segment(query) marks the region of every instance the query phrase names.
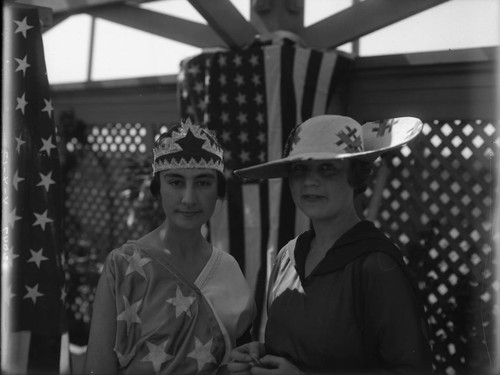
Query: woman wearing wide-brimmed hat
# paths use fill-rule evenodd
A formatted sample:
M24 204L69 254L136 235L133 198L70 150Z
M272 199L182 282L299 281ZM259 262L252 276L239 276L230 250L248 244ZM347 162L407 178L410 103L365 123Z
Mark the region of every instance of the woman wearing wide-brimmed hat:
M321 115L307 120L294 129L288 139L284 158L235 171L235 175L247 178L287 178L293 199L298 208L310 219L312 227L284 246L277 256L270 279L268 294L268 319L265 332L265 343L252 342L233 350L229 370L236 374L348 374L357 373L418 374L432 372L432 362L423 311L399 249L371 222L360 218L355 209L353 197L366 189L365 184L371 173L374 160L384 152L409 142L419 134L422 128L421 120L409 117L373 122L362 125L347 116Z

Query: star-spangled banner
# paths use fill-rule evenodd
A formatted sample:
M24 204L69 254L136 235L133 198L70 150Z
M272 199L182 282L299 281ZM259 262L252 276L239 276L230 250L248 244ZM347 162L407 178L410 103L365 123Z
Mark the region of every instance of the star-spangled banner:
M280 158L288 134L295 125L312 116L325 113L329 99L350 62L348 58L335 52L323 52L301 47L288 40L278 44L256 44L244 49L203 53L183 61L178 78L178 92L182 118L189 117L196 122L202 122L215 131L224 149L228 193L221 209L217 209L210 223L210 240L217 247L232 254L241 266L249 283L255 294L259 309L265 312L264 298L270 265L279 249L297 234L308 228L309 222L294 206L287 186L279 179L260 182L252 181L243 182L232 175L232 170ZM263 332L254 332L255 336L261 336Z
M64 196L60 172L52 103L45 65L40 23L37 9L20 5L4 5L3 104L2 175L2 373L8 374L49 373L69 373L69 354L65 307L65 280L63 267L64 257L62 234Z

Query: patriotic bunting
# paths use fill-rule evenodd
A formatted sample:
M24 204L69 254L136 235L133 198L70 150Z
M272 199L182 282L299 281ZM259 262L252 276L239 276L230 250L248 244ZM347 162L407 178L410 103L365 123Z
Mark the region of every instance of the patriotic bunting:
M69 372L68 338L65 315L65 298L62 238L62 209L64 204L53 114L53 107L46 72L38 11L33 8L13 5L4 7L4 46L3 69L4 85L2 111L3 116L2 161L2 373L10 374L29 373L52 373Z
M279 249L297 234L308 228L309 222L294 206L288 188L281 180L257 181L242 181L231 174L233 170L279 158L289 132L295 125L312 116L325 113L337 76L350 60L333 52L322 52L300 47L286 40L281 44L257 44L241 50L208 52L183 61L178 79L179 98L182 118L190 117L194 122L203 122L217 133L225 152L226 176L228 180L227 199L215 213L210 223L210 240L217 247L232 254L240 264L255 294L258 307L263 311L266 285L270 265Z

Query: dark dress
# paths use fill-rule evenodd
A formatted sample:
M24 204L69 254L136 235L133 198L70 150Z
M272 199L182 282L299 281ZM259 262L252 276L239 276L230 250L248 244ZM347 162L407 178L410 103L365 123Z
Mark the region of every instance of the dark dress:
M432 362L422 307L412 281L408 275L401 252L386 236L369 221L362 221L342 235L308 277L304 277L305 261L314 232L309 230L288 243L278 254L271 277L268 299L268 319L265 336L266 347L269 353L286 358L303 370L333 373L348 373L378 370L377 373L411 374L431 373Z

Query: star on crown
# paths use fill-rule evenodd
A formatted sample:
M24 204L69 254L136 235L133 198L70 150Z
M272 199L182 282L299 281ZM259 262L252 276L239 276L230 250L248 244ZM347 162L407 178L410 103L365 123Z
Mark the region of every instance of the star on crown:
M213 136L208 128L192 123L189 117L185 122L181 121L180 126L172 131L171 137L167 137L156 147L153 150L154 159L159 157L184 151L188 151L187 148L194 147L200 145L202 149L212 154L218 158L222 159L223 155L223 151L217 142L214 135ZM184 142L184 140L188 140L191 142Z

